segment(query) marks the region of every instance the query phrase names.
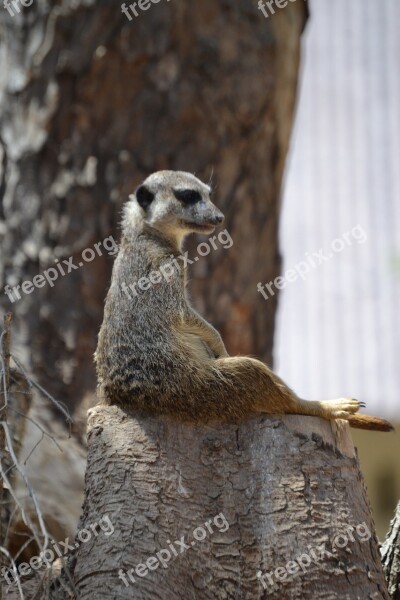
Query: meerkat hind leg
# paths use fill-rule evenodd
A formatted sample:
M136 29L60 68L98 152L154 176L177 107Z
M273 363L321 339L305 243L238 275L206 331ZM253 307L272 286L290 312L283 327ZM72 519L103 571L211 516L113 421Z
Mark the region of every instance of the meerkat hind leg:
M318 416L329 420L340 419L347 419L352 415L358 412L359 408L366 405L365 404L355 399L349 398L341 398L337 399L320 401L309 401L298 399L295 405L293 413L312 416Z

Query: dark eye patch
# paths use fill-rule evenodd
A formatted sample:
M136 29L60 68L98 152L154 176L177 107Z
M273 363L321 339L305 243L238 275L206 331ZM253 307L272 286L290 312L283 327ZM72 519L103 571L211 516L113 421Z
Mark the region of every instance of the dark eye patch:
M183 203L188 205L197 203L202 199L201 195L198 191L189 189L184 189L186 190L174 190L173 192L176 198Z

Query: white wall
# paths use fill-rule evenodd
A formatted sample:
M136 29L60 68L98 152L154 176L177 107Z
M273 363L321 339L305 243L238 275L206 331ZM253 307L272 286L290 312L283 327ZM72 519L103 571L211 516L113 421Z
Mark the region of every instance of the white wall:
M400 419L400 0L313 0L311 4L311 17L304 40L303 72L296 123L284 194L281 228L281 248L284 259L284 270L292 267L321 248L332 258L308 272L305 279L288 283L281 295L275 346L275 369L303 397L313 399L351 395L367 402L367 412ZM352 243L336 254L330 247L332 241L353 229L360 224L367 236L365 243L359 243L350 235Z

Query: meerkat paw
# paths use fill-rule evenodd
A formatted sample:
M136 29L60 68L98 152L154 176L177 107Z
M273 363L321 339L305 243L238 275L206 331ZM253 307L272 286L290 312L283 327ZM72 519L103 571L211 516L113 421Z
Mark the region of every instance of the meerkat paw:
M353 414L357 413L361 407L365 407L365 403L352 398L341 398L335 400L322 402L323 407L326 411L327 418L334 419L347 419Z

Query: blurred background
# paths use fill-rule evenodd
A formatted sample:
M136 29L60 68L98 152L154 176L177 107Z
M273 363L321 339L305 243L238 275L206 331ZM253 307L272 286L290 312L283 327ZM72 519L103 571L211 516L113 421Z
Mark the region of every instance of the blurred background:
M400 54L400 3L393 1L357 0L353 2L321 0L311 3L311 16L303 40L299 99L286 172L280 227L280 239L284 272L303 260L309 267L303 278L290 283L281 291L274 350L275 366L279 374L303 397L311 399L350 396L364 400L368 406L364 412L384 417L395 423L400 423L400 311L400 70L397 65ZM365 475L379 533L383 536L400 494L400 436L387 436L352 430ZM320 264L316 254L322 249L326 259ZM306 258L314 256L315 268Z
M83 253L111 235L118 241L121 209L129 194L151 172L164 168L188 170L207 181L213 177L216 204L226 213L225 225L234 242L232 248L216 250L190 268L190 291L196 308L221 331L230 354L253 354L271 364L300 395L310 399L351 395L367 402L368 412L400 422L398 359L399 345L399 165L399 3L395 0L314 1L292 0L271 12L254 2L161 0L129 19L118 2L86 0L34 1L26 8L0 8L0 284L5 291L20 286L64 260L83 266L42 286L25 285L17 295L1 294L1 312L13 311L12 351L33 381L66 406L74 421L70 439L65 415L39 388L28 389L30 421L20 421L11 410L8 419L52 537L61 540L73 533L80 513L85 463L85 422L87 409L97 401L93 359L114 257L107 252L82 263ZM399 434L354 433L366 479L380 537L384 536L400 493ZM20 513L11 503L3 506L3 519L8 519L9 548L27 558L35 553ZM266 298L256 288L297 267L296 277ZM21 505L35 519L30 496L11 465L9 471ZM61 454L37 424L52 436L64 450ZM22 411L22 395L15 392L11 401ZM192 255L201 238L192 239L188 248Z

